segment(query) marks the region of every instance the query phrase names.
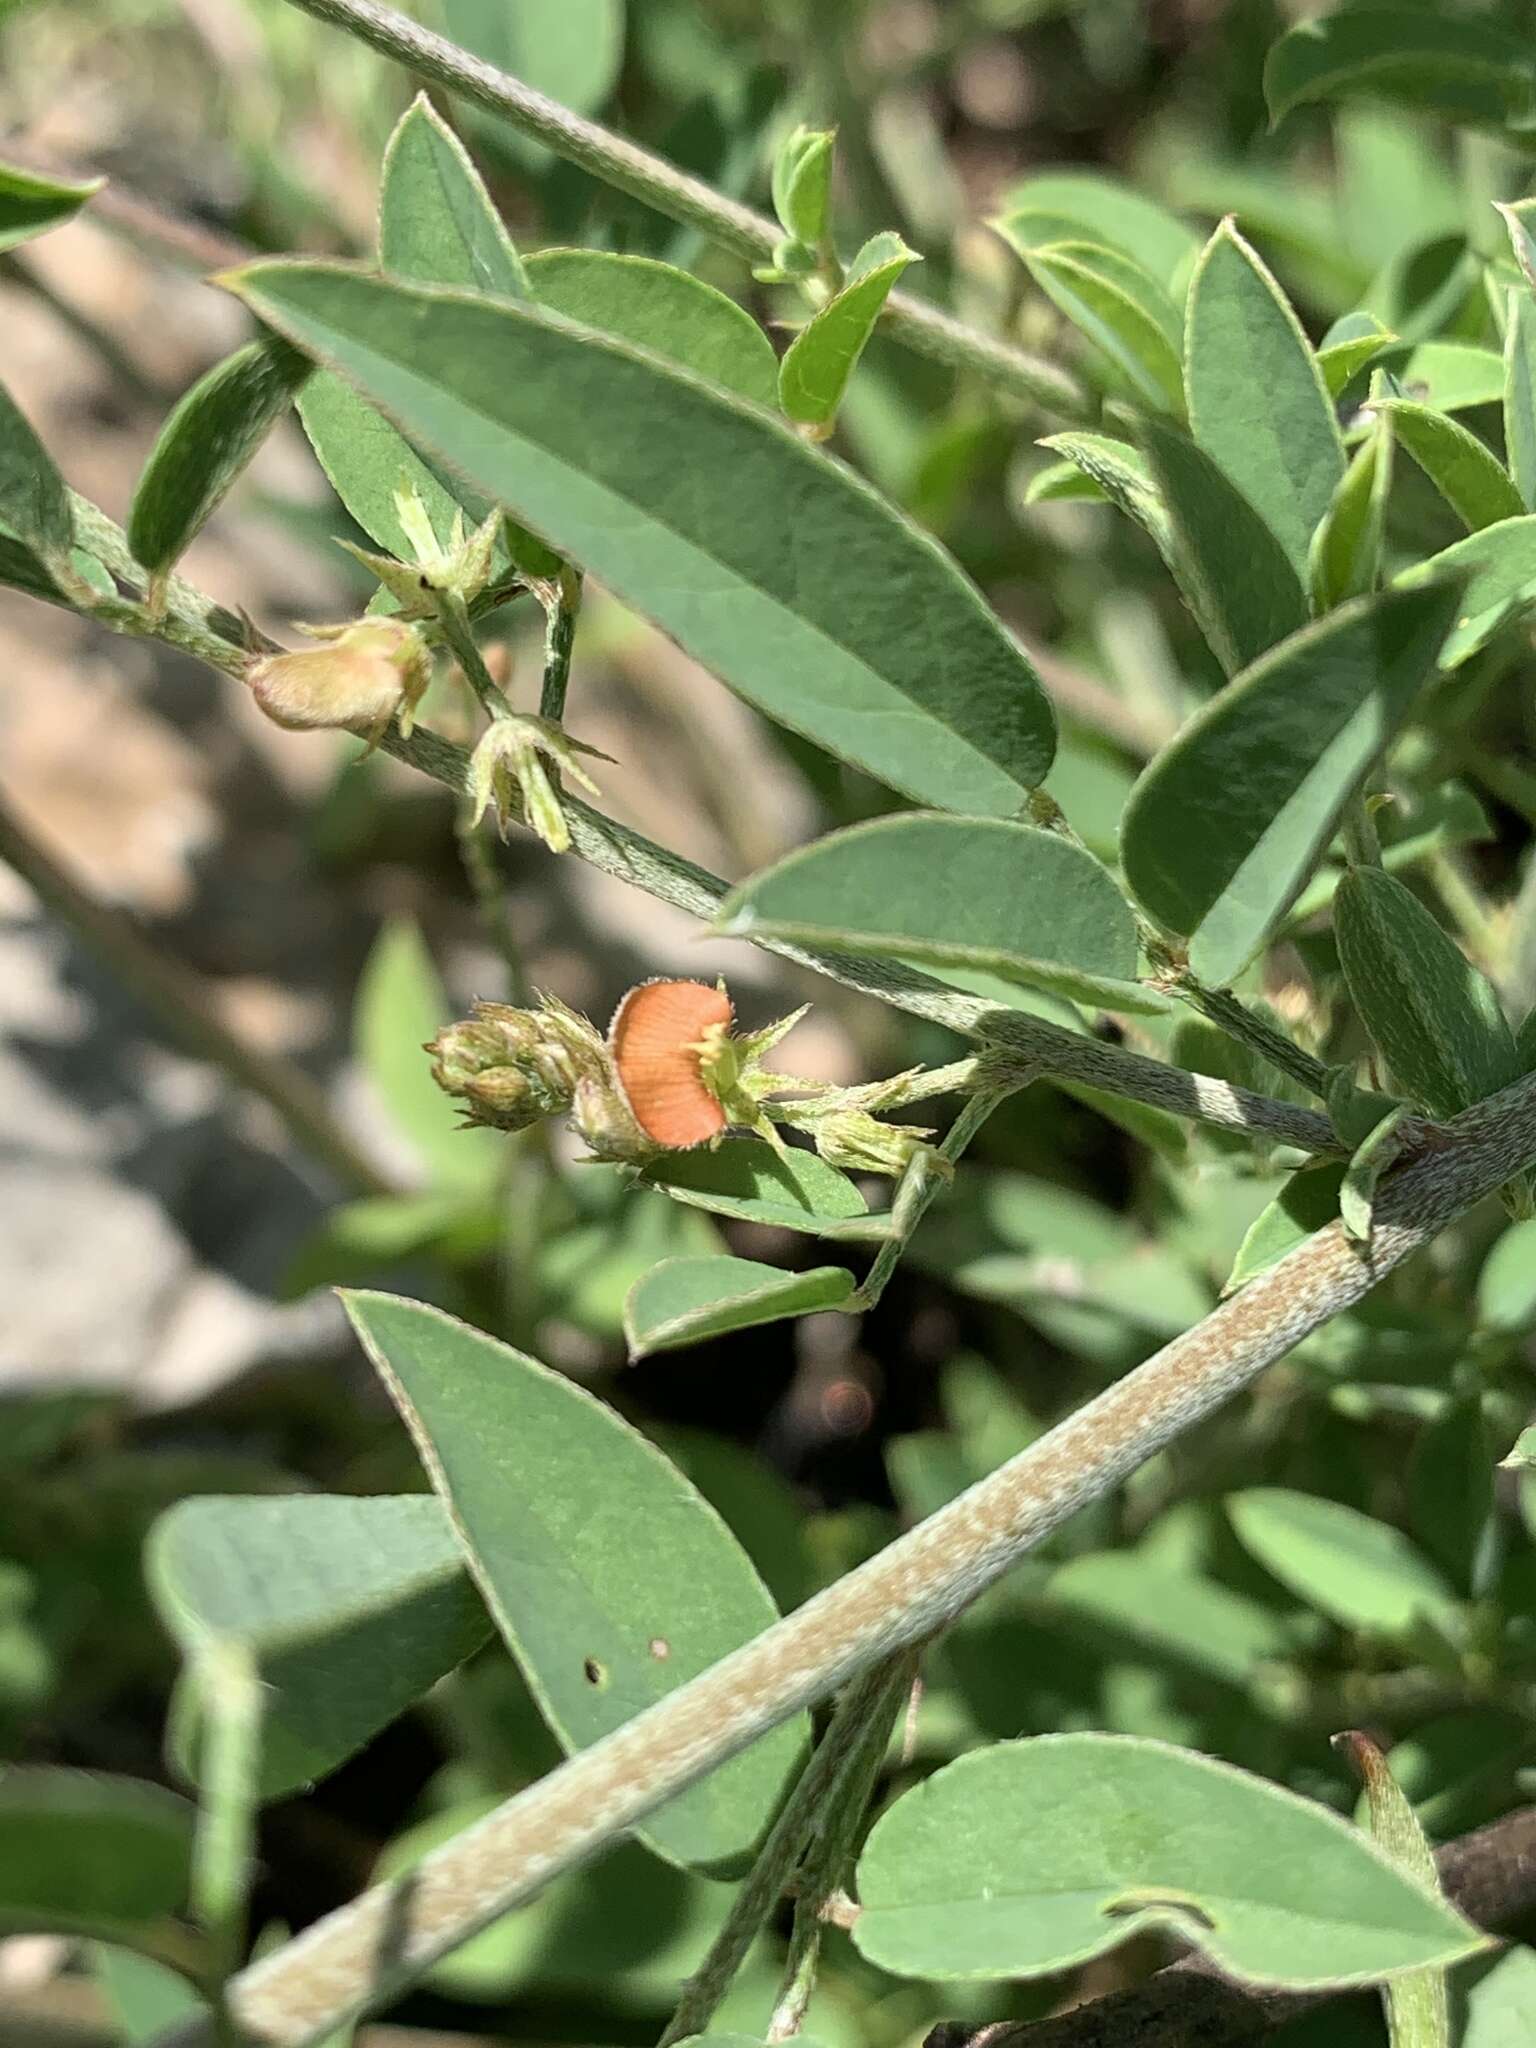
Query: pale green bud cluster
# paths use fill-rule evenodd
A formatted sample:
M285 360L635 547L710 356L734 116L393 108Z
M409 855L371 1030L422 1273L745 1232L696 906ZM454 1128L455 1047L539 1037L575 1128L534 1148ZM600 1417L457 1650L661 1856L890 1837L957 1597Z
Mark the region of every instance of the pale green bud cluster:
M520 1131L549 1116L567 1116L594 1156L622 1163L645 1163L658 1148L640 1131L617 1079L608 1046L590 1022L547 994L534 1009L489 1002L477 1002L470 1018L446 1027L429 1046L436 1084L463 1104L467 1122L510 1132Z
M502 514L493 511L474 533L467 532L462 510L455 508L448 542L441 542L416 488L405 484L393 494L397 517L412 554L409 561L367 551L345 540L339 543L377 578L398 604L401 618L422 619L438 616L438 596L449 596L467 605L480 595L490 581L497 542L501 534Z

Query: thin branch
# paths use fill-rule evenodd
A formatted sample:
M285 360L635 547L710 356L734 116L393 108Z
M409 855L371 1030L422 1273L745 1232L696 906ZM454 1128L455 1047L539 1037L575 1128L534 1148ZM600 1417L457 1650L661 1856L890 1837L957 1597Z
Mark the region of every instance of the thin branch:
M219 1019L211 993L185 968L156 949L124 914L99 901L46 852L0 794L0 859L22 876L43 903L192 1054L213 1064L272 1108L299 1147L325 1167L348 1190L370 1196L399 1191L362 1152L334 1118L320 1090L303 1070L247 1043Z
M413 72L484 108L602 180L755 263L769 259L782 235L772 220L727 197L640 146L576 114L377 0L290 0L309 14L343 29ZM925 301L897 291L888 298L882 324L912 348L953 367L971 371L1057 415L1081 420L1088 412L1087 400L1077 381L1053 363L972 328Z
M923 2048L1245 2048L1305 2013L1332 2003L1344 1994L1287 1992L1242 1986L1218 1975L1204 1958L1195 1953L1137 1985L1043 2021L976 2027L968 2023L943 2023L930 2031ZM1441 1885L1449 1900L1479 1926L1495 1933L1519 1921L1536 1908L1536 1807L1527 1806L1441 1847L1436 1858Z
M889 1719L881 1720L894 1673L904 1673L904 1659L894 1664L873 1667L848 1688L733 1900L731 1910L702 1962L689 1978L658 2046L664 2048L705 2031L755 1940L782 1897L819 1824L830 1797L836 1793L850 1759L858 1755L872 1725L880 1725L882 1746L889 1731Z
M355 2015L387 2003L436 1960L736 1754L862 1670L944 1627L1053 1530L1233 1397L1314 1330L1355 1303L1461 1213L1536 1159L1536 1074L1430 1131L1432 1142L1383 1182L1371 1246L1354 1245L1336 1222L1320 1231L1174 1341L966 1493L762 1634L507 1802L404 1875L375 1886L233 1980L230 2007L253 2041L274 2048L306 2048ZM208 2037L196 2023L175 2037L185 2048Z
M787 942L753 937L752 943L899 1009L1019 1054L1022 1062L1048 1076L1139 1101L1170 1113L1330 1155L1343 1149L1327 1117L1303 1107L1256 1094L1216 1078L1188 1072L1035 1017L950 990L928 976L893 963L842 953L825 955ZM726 885L703 868L671 852L573 797L564 799L573 852L589 864L709 923L726 895ZM468 757L465 751L430 730L418 727L407 740L392 732L380 743L387 751L454 790L463 790Z

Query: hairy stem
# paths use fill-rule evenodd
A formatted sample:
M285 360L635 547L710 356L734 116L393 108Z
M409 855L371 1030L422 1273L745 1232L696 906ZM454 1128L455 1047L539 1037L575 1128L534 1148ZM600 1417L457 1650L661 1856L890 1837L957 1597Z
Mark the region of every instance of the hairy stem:
M557 723L561 722L564 716L571 660L581 599L581 578L579 572L567 566L563 568L546 601L546 634L544 666L541 687L540 716Z
M880 1247L867 1275L848 1305L848 1313L860 1313L876 1305L933 1199L973 1137L1007 1095L1028 1084L1033 1075L1024 1074L1004 1087L990 1087L969 1097L937 1149L924 1148L916 1152L896 1190L892 1205L892 1235Z
M770 258L781 232L770 219L727 197L640 146L581 117L377 0L290 0L309 14L343 29L414 72L493 113L608 184L631 195L757 264ZM921 299L893 291L881 321L904 344L952 367L972 371L1056 415L1085 419L1089 402L1077 381L1053 363L972 328Z
M1321 1099L1326 1099L1329 1072L1325 1063L1306 1051L1242 1003L1229 989L1211 989L1186 972L1171 978L1172 991L1228 1036L1252 1049L1271 1066L1288 1075Z
M1311 1332L1352 1305L1458 1216L1536 1158L1536 1076L1529 1076L1435 1130L1433 1143L1383 1182L1371 1246L1353 1244L1337 1222L1319 1231L1180 1337L912 1531L750 1642L513 1798L408 1873L374 1887L235 1979L230 1996L238 2024L267 2048L307 2048L350 2017L389 2000L440 1956L574 1866L768 1731L865 1669L941 1629L1066 1519L1232 1398ZM207 2039L205 2023L194 2023L176 2037L182 2046Z
M766 1921L782 1897L830 1798L838 1789L850 1758L858 1754L868 1728L880 1715L891 1680L891 1666L882 1664L861 1675L839 1702L825 1733L758 1853L711 1948L689 1980L658 2046L664 2048L705 2030Z

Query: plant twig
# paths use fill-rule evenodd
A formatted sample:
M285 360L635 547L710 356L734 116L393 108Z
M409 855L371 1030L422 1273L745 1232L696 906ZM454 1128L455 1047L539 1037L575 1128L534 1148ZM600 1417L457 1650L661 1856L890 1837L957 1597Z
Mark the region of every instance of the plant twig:
M657 2048L666 2048L706 2029L752 1944L781 1898L852 1756L857 1755L869 1727L878 1719L893 1677L891 1664L874 1666L850 1685L736 1894L729 1914L705 1957L687 1983ZM906 1671L905 1655L896 1662Z
M1187 971L1170 976L1166 986L1228 1036L1250 1048L1271 1065L1321 1098L1327 1098L1328 1066L1247 1007L1229 988L1210 989Z
M1536 1080L1533 1074L1432 1131L1433 1142L1383 1181L1371 1246L1353 1244L1338 1223L1323 1228L1178 1338L936 1514L750 1642L513 1798L402 1876L375 1886L236 1978L229 1991L235 2017L255 2042L273 2048L307 2048L350 2017L386 2003L437 1959L775 1727L864 1669L941 1629L1061 1523L1236 1395L1314 1330L1349 1307L1472 1205L1536 1159ZM207 2040L206 2025L194 2023L175 2037L184 2048Z
M1006 1086L986 1086L968 1098L936 1150L919 1149L906 1169L892 1202L892 1234L880 1247L866 1277L849 1303L850 1312L859 1313L876 1305L934 1197L971 1140L1002 1101L1036 1076L1024 1070Z
M544 666L541 685L540 716L556 723L563 721L569 678L570 666L581 599L581 573L566 565L551 587L546 603L546 632Z
M824 955L789 942L755 937L750 942L888 1004L1013 1053L1046 1076L1124 1096L1172 1113L1329 1155L1343 1149L1329 1121L1319 1113L1154 1060L1016 1010L1005 1009L949 989L929 976L893 963L842 953ZM709 923L725 898L726 885L704 869L600 813L577 797L563 799L573 852L593 866ZM391 731L381 742L383 749L458 792L465 788L466 752L430 729L417 727L408 740Z
M192 1055L208 1061L273 1108L298 1147L326 1167L347 1190L366 1195L386 1195L398 1191L336 1121L320 1090L301 1069L246 1042L220 1020L209 992L184 967L157 951L128 918L92 895L43 849L0 793L0 860L18 872L45 904Z
M415 73L488 110L592 174L757 264L770 258L781 232L772 221L715 190L640 146L589 121L377 0L290 0L309 14L343 29ZM952 367L971 371L1057 415L1081 420L1089 410L1082 387L1057 365L970 327L922 299L893 291L881 323L908 346Z
M1198 1952L1151 1976L1145 1982L1045 2020L978 2027L968 2022L943 2022L928 2033L923 2048L1245 2048L1302 2015L1350 1994L1286 1992L1239 1985L1219 1975ZM1517 1923L1536 1908L1536 1807L1526 1806L1441 1847L1435 1856L1441 1885L1450 1902L1477 1925L1493 1933Z
M799 2033L815 1984L828 1905L845 1883L857 1843L860 1828L887 1752L894 1720L911 1694L921 1655L914 1647L865 1675L880 1680L826 1804L801 1875L781 1989L767 2031L770 2044L790 2039Z

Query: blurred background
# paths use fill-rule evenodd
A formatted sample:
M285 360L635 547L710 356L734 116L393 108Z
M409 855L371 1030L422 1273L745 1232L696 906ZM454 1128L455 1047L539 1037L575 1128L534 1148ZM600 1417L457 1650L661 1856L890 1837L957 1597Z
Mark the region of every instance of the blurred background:
M1273 1160L1149 1113L1038 1085L1000 1114L874 1315L785 1324L627 1369L619 1320L626 1288L661 1255L720 1246L786 1264L817 1262L813 1242L712 1220L575 1160L559 1132L485 1142L460 1135L416 1048L471 1000L548 988L599 1021L646 974L727 975L746 1024L813 1002L780 1063L844 1081L956 1056L959 1042L732 943L518 834L470 853L446 792L339 735L278 732L226 678L0 590L0 787L7 812L106 919L48 914L15 870L0 864L0 1737L7 1755L159 1777L173 1654L142 1594L138 1550L156 1513L190 1492L409 1490L422 1476L328 1289L361 1281L441 1304L594 1385L669 1448L735 1524L783 1604L799 1600L1206 1311L1279 1175ZM985 221L1032 170L1109 169L1203 225L1234 209L1319 334L1362 303L1400 334L1486 337L1486 307L1466 268L1490 236L1470 198L1526 189L1500 146L1385 107L1303 111L1271 134L1260 87L1264 54L1292 11L1252 0L441 0L432 19L506 67L759 206L774 142L795 120L837 125L842 239L895 226L926 259L906 284L1093 376L1080 344ZM1388 1299L1334 1327L1231 1416L1157 1461L958 1628L931 1674L916 1741L930 1762L980 1738L1087 1725L1185 1740L1345 1806L1353 1795L1325 1735L1368 1710L1445 1836L1505 1809L1533 1752L1530 1700L1482 1693L1422 1645L1385 1647L1292 1593L1238 1546L1215 1504L1233 1485L1294 1485L1458 1545L1442 1472L1451 1368L1472 1340L1448 1279L1475 1269L1497 1225L1484 1218ZM242 309L203 279L247 250L370 251L379 153L416 82L278 0L0 0L0 153L106 174L104 201L0 264L3 378L74 486L120 520L169 404L248 331ZM876 339L857 375L835 446L953 550L1038 657L1065 724L1052 790L1103 857L1138 764L1219 679L1146 537L1104 503L1031 496L1055 420ZM890 796L757 718L641 622L593 590L576 643L570 710L614 815L733 880L820 829L889 808ZM317 1790L264 1815L261 1920L299 1926L547 1765L550 1749L504 1656L487 1653ZM520 2040L647 2040L720 1895L629 1850L446 1962L404 2012L413 2024ZM347 618L369 593L333 536L357 537L290 419L185 559L188 579L291 645L290 621ZM795 307L736 261L471 112L458 122L521 247L575 243L662 255L738 296L779 338ZM1489 695L1454 834L1480 880L1511 892L1536 808L1529 690ZM1043 2011L1101 1978L1003 1995L882 1980L840 1944L811 2026L836 2048L914 2039L937 2017ZM325 1130L309 1139L166 1021L201 1005L267 1069L314 1090ZM0 2003L88 2019L64 1943L0 1942ZM1298 929L1267 994L1305 1032L1325 939ZM1420 547L1455 538L1443 506L1406 479L1395 514ZM515 695L535 701L541 620L509 613ZM1201 1026L1137 1041L1216 1072L1227 1055ZM462 738L467 709L443 688L422 717ZM1516 1375L1529 1340L1518 1315L1503 1336Z

